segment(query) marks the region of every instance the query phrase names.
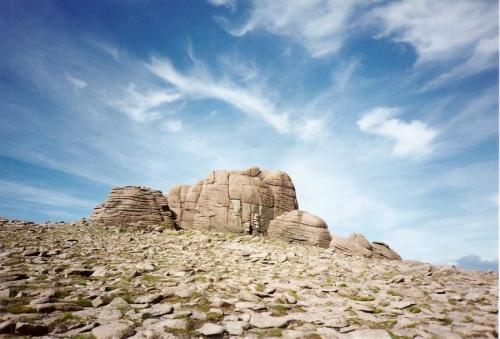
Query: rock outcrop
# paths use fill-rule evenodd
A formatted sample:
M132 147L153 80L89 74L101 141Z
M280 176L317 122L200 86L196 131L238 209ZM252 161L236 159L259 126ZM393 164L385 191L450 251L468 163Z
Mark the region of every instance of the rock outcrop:
M118 226L122 227L135 226L145 226L162 225L172 229L175 225L175 215L170 209L166 198L161 191L149 189L149 188L134 186L126 186L124 187L116 187L112 189L106 201L96 206L90 218L92 223L110 226Z
M401 260L402 258L386 244L382 242L374 242L370 243L362 234L354 233L347 238L339 236L333 235L331 240L330 247L341 253L351 256L361 256L367 258L371 258L395 260Z
M271 238L281 239L286 241L300 243L328 248L331 240L330 232L328 232L327 225L323 219L307 212L296 210L294 210L278 216L271 221L267 233L268 237Z
M192 186L186 185L174 186L170 191L168 197L168 204L177 216L177 221L180 226L185 229L210 230L222 232L241 233L266 233L270 221L282 213L294 210L298 208L294 185L289 176L285 172L260 170L256 166L243 171L228 171L220 170L212 171L208 177Z
M338 252L343 253L347 255L354 256L359 256L369 258L373 256L372 252L364 247L353 241L343 237L335 235L331 235L331 240L330 247L335 249Z
M373 254L373 258L387 259L392 260L402 260L401 256L393 250L386 244L382 242L378 242L376 241L377 242L372 242Z

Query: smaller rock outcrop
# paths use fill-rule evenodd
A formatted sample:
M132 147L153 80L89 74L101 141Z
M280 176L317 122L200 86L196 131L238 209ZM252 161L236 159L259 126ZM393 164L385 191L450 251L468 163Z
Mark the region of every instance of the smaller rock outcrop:
M168 228L175 228L175 216L173 211L169 207L166 197L159 191L144 187L132 186L125 186L123 187L116 187L112 189L106 201L96 206L89 220L93 223L109 226L129 227L132 226L149 226L162 225Z
M376 258L386 259L393 260L402 260L401 256L389 247L389 245L385 244L386 243L375 241L377 242L372 242L373 253L373 257Z
M286 241L306 244L328 248L330 243L331 237L324 220L307 212L296 210L294 210L283 214L273 219L270 223L267 232L267 236L270 238L280 239Z
M356 242L351 240L350 239L335 235L330 236L332 239L330 245L330 247L341 253L352 256L361 256L366 258L370 258L374 255L370 250L360 245Z
M330 247L341 253L351 256L360 256L368 258L395 260L402 260L402 258L386 244L382 242L374 242L370 243L361 233L353 233L347 238L335 235L332 235L332 239L330 243Z

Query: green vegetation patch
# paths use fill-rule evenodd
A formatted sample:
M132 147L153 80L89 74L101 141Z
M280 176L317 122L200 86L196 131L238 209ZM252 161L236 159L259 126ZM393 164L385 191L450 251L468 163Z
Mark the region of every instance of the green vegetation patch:
M79 306L84 307L92 307L92 302L90 300L82 298L78 298L74 303Z

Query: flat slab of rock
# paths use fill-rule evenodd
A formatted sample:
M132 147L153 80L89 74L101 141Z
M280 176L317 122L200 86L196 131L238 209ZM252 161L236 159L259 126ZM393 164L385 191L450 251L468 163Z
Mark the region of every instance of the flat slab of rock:
M115 321L117 322L112 322L105 325L100 326L93 328L91 332L94 337L98 339L119 339L127 337L130 333L131 328L131 324L125 321Z
M251 326L262 329L269 328L280 328L286 326L290 322L290 318L285 316L278 317L274 317L269 313L254 313L251 315L250 324Z
M231 335L240 336L243 334L245 327L247 327L248 323L244 321L229 321L224 323L224 327L227 332Z
M196 330L199 333L206 336L210 336L219 335L223 333L224 332L224 328L222 326L211 323L205 323L202 327Z
M361 330L357 330L341 336L340 338L345 339L368 339L366 338L373 339L391 339L391 337L387 331L380 329L363 329Z

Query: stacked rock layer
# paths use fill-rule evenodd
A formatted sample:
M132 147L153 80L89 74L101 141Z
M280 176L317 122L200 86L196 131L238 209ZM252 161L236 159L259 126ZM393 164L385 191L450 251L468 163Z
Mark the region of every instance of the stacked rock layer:
M167 200L161 191L149 189L149 188L134 186L126 186L124 187L116 187L112 189L106 201L96 206L90 218L91 222L103 225L122 226L157 225L166 225L173 229L175 216L168 206Z
M362 234L354 233L347 238L339 236L333 235L331 239L330 247L341 253L351 256L361 256L367 258L373 258L395 260L401 260L402 258L386 244L382 242L374 242L370 243Z
M192 186L184 185L173 186L168 196L168 203L170 207L177 215L177 221L182 228L237 233L252 233L252 230L257 230L262 233L266 233L270 221L283 213L297 209L298 205L294 186L290 178L286 173L278 171L267 171L254 167L243 171L212 171L207 178Z
M307 244L328 248L331 240L331 237L326 224L324 220L307 212L296 210L280 215L271 221L267 233L268 237L280 239L287 241Z

